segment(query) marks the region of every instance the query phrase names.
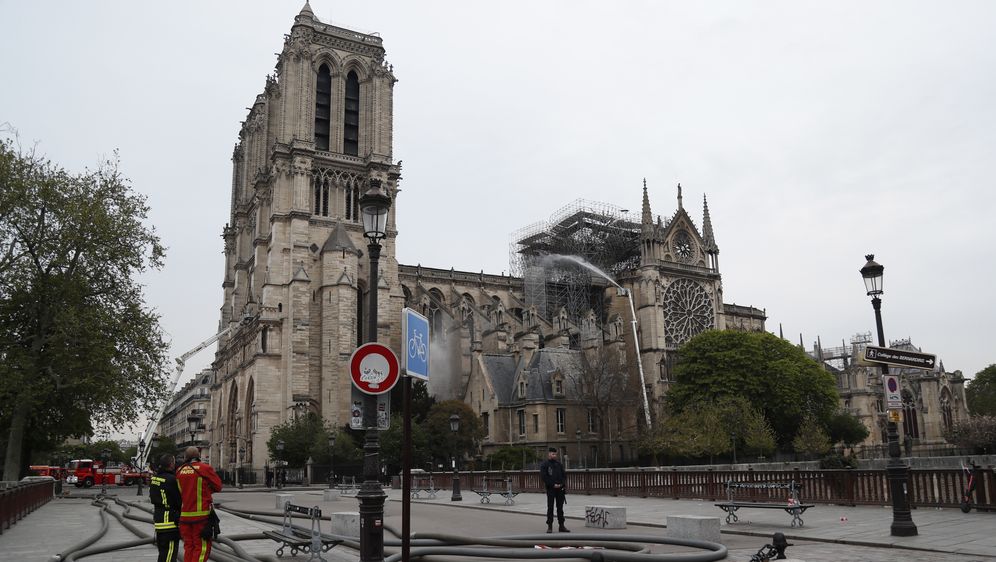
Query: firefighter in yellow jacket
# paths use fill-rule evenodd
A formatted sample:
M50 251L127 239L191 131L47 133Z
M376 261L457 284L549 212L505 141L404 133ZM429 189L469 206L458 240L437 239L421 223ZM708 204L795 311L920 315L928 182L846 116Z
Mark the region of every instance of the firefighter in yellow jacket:
M213 511L212 494L222 490L221 479L210 465L200 461L198 447L191 446L186 449L184 454L185 462L177 469L176 474L182 500L179 523L180 533L184 543L184 562L204 562L210 557L211 543L215 536L217 516Z
M178 523L181 511L181 495L174 472L175 468L175 460L172 454L165 454L157 462L157 474L150 479L150 496L151 502L154 507L154 523L156 542L159 553L158 562L177 562L179 558L179 548L180 534Z

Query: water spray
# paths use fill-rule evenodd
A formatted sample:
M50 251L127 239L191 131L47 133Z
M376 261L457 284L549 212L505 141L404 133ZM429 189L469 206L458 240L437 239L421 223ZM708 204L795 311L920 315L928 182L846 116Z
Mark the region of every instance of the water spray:
M605 272L578 256L564 255L547 255L539 262L569 261L586 268L606 280L617 288L620 295L625 295L628 299L632 317L631 324L634 340L634 345L638 366L645 419L649 431L652 427L651 419L641 356L637 328L637 318L631 290L623 287L616 282Z

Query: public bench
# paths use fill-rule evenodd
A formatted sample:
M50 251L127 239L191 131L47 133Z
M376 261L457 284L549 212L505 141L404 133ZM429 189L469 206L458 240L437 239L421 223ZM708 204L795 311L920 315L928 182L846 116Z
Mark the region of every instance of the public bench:
M504 498L505 505L513 505L515 496L517 496L519 492L513 490L512 482L512 478L484 478L482 489L472 489L472 491L480 496L481 503L490 503L490 496L496 494Z
M342 542L341 540L327 539L322 537L320 525L322 513L320 508L316 506L312 508L302 507L289 502L285 504L281 531L264 531L263 535L280 544L275 554L282 558L285 548L289 548L293 557L299 552L310 554L308 560L327 561L321 555ZM301 514L310 518L311 524L310 536L304 537L304 532L296 529L292 526L293 513Z
M360 489L361 484L357 483L355 476L344 476L341 483L337 486L341 496L356 496Z
M802 504L799 499L799 486L794 480L789 482L742 482L726 481L727 501L714 504L727 513L726 520L727 524L738 522L739 519L736 512L740 509L780 509L791 515L791 527L802 527L804 523L801 515L809 508L814 507L814 504ZM748 501L744 498L738 498L739 492L744 490L788 490L788 497L786 501Z
M420 477L412 476L411 489L410 491L412 499L420 499L420 494L424 492L427 496L428 499L435 499L437 492L432 475Z

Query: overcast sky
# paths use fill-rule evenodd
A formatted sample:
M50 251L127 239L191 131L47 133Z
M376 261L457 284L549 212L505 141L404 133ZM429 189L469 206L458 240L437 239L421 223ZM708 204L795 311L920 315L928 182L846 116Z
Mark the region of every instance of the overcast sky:
M645 177L654 214L672 215L679 181L691 215L701 226L701 199L707 193L720 255L726 301L766 309L768 330L811 346L819 335L826 348L874 327L874 315L858 272L868 252L885 266L884 326L887 339L905 338L969 376L996 361L994 318L996 175L996 2L696 2L384 1L338 2L315 0L310 4L320 20L381 36L395 72L395 158L404 160L402 192L397 201L400 263L494 273L508 272L509 235L579 198L609 202L638 213ZM119 148L123 170L151 204L151 220L169 250L165 269L146 277L148 302L158 310L178 356L217 331L224 264L220 234L229 217L232 149L247 108L261 90L303 1L31 2L0 1L0 50L3 54L0 120L18 128L23 141L39 141L40 151L71 170L80 170ZM189 362L188 375L211 363L207 350Z

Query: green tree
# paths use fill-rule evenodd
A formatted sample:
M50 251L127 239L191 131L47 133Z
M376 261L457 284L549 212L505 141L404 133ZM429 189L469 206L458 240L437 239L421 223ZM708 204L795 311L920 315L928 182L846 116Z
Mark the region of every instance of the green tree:
M744 449L746 453L756 456L768 456L776 449L776 437L770 423L758 408L747 408L740 428L743 438Z
M429 448L433 462L448 466L451 458L461 459L469 456L473 456L477 449L477 444L484 436L484 430L482 422L478 415L467 404L457 400L448 400L435 403L431 409L424 425L429 439ZM450 418L454 413L460 417L459 430L455 433L451 431Z
M831 444L830 439L827 434L822 425L814 415L807 414L800 425L799 430L793 439L792 444L795 451L808 456L817 455L821 455L830 450Z
M741 397L753 406L759 408L774 430L778 445L787 447L798 428L798 420L810 412L822 423L838 408L839 398L834 377L796 346L771 334L713 330L704 332L692 338L679 349L674 381L666 399L673 411L681 411L694 402L708 403L727 397Z
M403 419L399 413L392 417L390 428L380 434L380 448L381 463L388 467L388 473L400 473L402 468L403 426ZM423 469L431 459L429 451L429 438L423 426L413 421L411 428L411 469Z
M502 446L493 453L485 460L485 466L480 468L488 470L520 470L538 460L537 454L533 448L524 446Z
M965 391L968 410L973 415L987 415L991 416L996 415L996 364L992 364L975 374L974 378L966 385Z
M831 443L841 443L848 447L853 447L854 445L863 441L868 437L869 431L859 418L844 410L840 410L832 415L827 424L827 429Z
M978 415L964 419L956 420L949 429L945 431L944 437L949 442L963 447L975 449L986 454L996 450L996 416Z
M146 306L138 275L163 264L164 250L152 228L144 225L149 210L143 197L133 192L127 179L120 174L116 158L102 163L98 168L74 175L31 152L22 152L13 139L0 140L0 425L4 438L4 480L17 480L33 449L52 448L65 437L91 435L95 417L110 425L125 425L166 398L167 350L156 314Z
M329 458L328 437L332 429L326 426L316 414L310 413L273 427L267 445L268 452L271 459L285 461L292 467L304 467L309 457L317 461ZM340 439L336 440L336 458L344 458L346 455L340 456ZM277 443L283 441L283 451L278 450ZM347 445L342 443L343 451Z

